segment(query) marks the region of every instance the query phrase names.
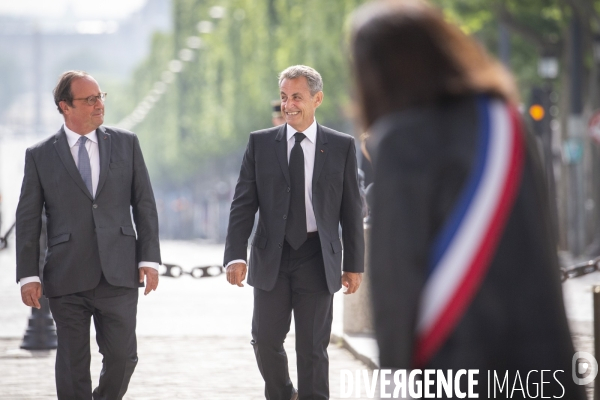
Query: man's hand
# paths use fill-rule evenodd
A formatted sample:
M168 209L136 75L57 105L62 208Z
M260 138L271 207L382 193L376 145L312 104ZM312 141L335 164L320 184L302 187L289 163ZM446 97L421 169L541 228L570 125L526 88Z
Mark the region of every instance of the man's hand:
M362 273L343 272L341 280L342 280L342 285L348 289L343 294L351 294L355 293L358 289L362 281Z
M144 295L146 295L157 288L159 280L159 275L157 270L153 268L149 267L139 267L139 275L140 283L144 283L144 277L146 277L146 281Z
M244 263L235 263L228 266L226 270L227 281L232 285L236 285L240 287L244 286L242 282L246 277L247 269L247 265Z
M41 283L37 282L31 282L26 284L21 287L21 292L22 300L25 305L39 309L41 308L39 301L39 299L42 295L42 288Z

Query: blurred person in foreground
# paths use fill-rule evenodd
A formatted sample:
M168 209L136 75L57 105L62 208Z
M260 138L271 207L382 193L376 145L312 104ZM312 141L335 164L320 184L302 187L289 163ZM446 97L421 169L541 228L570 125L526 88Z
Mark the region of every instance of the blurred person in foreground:
M16 218L17 280L21 286L22 301L28 306L38 308L42 290L38 269L40 232L43 206L47 217L48 246L41 282L56 324L58 342L55 371L58 400L114 400L123 398L138 360L135 330L139 286L146 280L145 295L157 288L160 257L156 204L137 136L122 129L103 126L105 96L95 79L84 71L69 71L62 74L53 93L58 110L64 118L64 125L51 137L26 150L25 170ZM90 322L93 317L97 344L104 359L98 386L92 391L90 372Z
M287 124L251 133L243 160L231 207L224 257L228 283L241 286L248 269L248 284L254 287L254 307L252 323L252 341L259 369L265 381L265 397L270 400L309 399L329 399L329 367L327 349L330 339L333 314L333 295L344 285L350 295L359 288L364 268L364 234L361 213L361 201L358 184L356 151L353 137L318 124L314 114L323 100L323 82L320 74L311 67L298 65L285 69L279 76L281 108ZM298 391L294 388L289 376L287 356L283 344L290 327L292 311L294 313L298 382ZM247 268L247 246L257 209L259 219ZM337 232L341 223L342 237Z
M530 136L524 131L516 107L518 95L511 76L478 43L444 20L441 12L422 1L377 1L359 8L354 15L351 45L359 104L364 129L371 133L367 144L375 169L370 263L372 274L374 316L381 368L402 369L424 368L442 370L479 369L480 383L486 383L488 371L498 371L502 380L508 370L508 383L512 388L517 372L532 395L541 370L558 371L558 381L547 372L543 395L572 399L584 399L583 391L571 378L571 363L574 353L562 298L555 238L551 225L542 172ZM488 386L479 384L479 398L485 397ZM525 374L536 370L535 378ZM525 395L518 390L513 398Z

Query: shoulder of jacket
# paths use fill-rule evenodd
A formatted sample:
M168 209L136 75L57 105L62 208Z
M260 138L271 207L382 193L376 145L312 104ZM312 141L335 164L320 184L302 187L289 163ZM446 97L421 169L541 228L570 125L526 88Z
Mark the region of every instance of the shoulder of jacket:
M277 134L281 128L281 126L275 126L277 127L273 127L259 130L251 132L250 135L256 137L260 136L261 137L271 135L277 135Z
M334 130L334 129L321 125L318 126L331 138L338 139L346 141L351 141L355 138L352 135Z
M42 140L27 148L28 151L33 152L44 151L42 150L46 148L53 145L56 140L56 136L61 132L58 132Z
M123 129L115 127L102 125L99 129L102 131L104 131L109 134L119 137L127 137L132 138L136 136L133 132Z

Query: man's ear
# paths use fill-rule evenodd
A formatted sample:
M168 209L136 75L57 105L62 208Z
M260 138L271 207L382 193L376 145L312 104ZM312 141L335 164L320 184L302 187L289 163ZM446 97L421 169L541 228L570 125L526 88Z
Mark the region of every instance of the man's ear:
M315 108L319 107L323 100L323 97L324 95L322 91L319 91L316 95L315 93L314 100Z
M67 113L69 107L66 101L63 100L59 102L59 106L63 112L63 114Z

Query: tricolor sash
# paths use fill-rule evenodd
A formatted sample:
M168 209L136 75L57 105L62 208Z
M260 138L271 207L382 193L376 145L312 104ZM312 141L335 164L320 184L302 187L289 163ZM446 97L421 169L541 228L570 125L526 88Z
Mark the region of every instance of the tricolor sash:
M479 120L478 145L474 166L453 210L433 243L429 261L428 275L421 298L416 331L416 345L412 360L415 367L423 367L441 347L463 316L479 287L492 259L514 202L520 181L524 156L524 144L518 114L514 108L501 101L482 96L477 99Z

